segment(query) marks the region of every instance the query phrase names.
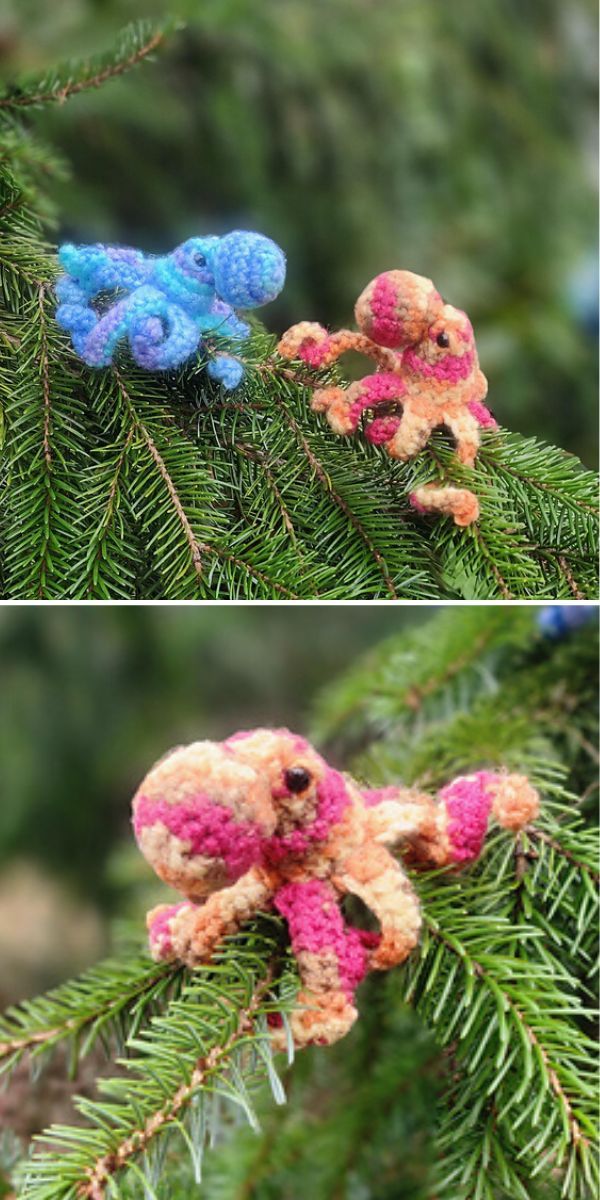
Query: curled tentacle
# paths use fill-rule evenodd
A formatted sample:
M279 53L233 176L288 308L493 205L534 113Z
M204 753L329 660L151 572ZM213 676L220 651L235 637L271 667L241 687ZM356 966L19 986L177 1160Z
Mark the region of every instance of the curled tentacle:
M120 340L128 336L133 358L139 365L148 369L167 369L176 367L186 360L197 348L199 337L197 325L180 307L169 302L156 288L144 287L113 305L93 326L79 352L88 365L99 367L109 365Z
M409 495L409 501L412 508L420 514L437 513L452 517L456 525L460 527L466 527L478 520L480 508L477 496L468 489L447 485L440 485L434 483L419 486Z
M240 360L224 354L218 354L207 364L207 372L210 378L217 382L221 383L226 390L232 390L238 386L244 376L244 367Z
M56 320L71 336L73 347L78 354L82 357L87 337L98 322L98 316L88 303L87 295L77 282L68 275L63 275L57 282L55 290L60 303L56 311Z

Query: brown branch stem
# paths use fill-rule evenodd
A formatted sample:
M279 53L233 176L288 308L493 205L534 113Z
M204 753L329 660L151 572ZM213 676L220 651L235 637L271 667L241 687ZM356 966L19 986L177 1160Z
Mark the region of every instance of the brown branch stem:
M49 102L63 103L71 96L87 90L99 88L109 79L119 76L136 65L151 53L164 39L164 35L161 31L151 37L147 43L121 62L110 65L95 75L85 79L65 84L63 88L52 91L35 93L31 95L6 95L0 99L0 108L24 107Z
M394 599L398 599L398 594L387 568L384 557L375 546L349 506L343 498L336 493L331 484L324 469L316 456L313 452L303 432L295 418L285 403L281 400L281 406L286 415L286 419L317 478L363 541L377 565L384 580L389 594Z
M574 1115L570 1100L563 1087L555 1069L552 1065L547 1052L534 1031L517 1005L506 990L497 984L498 989L507 1005L521 1026L532 1045L538 1048L547 1073L549 1084L557 1099L564 1109L571 1134L572 1143L576 1147L581 1143L587 1144L587 1140L582 1133L581 1128ZM441 941L450 950L452 954L464 961L455 948L436 925L427 921L430 932ZM483 980L488 978L488 973L477 960L469 957L470 962L476 975Z
M187 1083L182 1084L163 1107L149 1116L143 1125L120 1143L115 1150L99 1158L86 1172L87 1180L78 1186L77 1193L79 1200L104 1200L108 1181L134 1157L144 1152L152 1140L189 1105L194 1095L204 1084L208 1076L215 1071L240 1039L252 1030L254 1017L271 982L273 972L269 971L266 978L258 983L249 1003L240 1013L235 1029L222 1045L213 1047L208 1053L198 1059Z
M527 827L527 834L536 841L536 839L545 843L570 862L580 870L585 872L596 882L600 882L600 874L587 864L578 859L576 855L561 844L544 831L536 827Z
M119 372L115 370L118 386L135 427L141 435L165 485L187 542L194 570L198 576L202 577L202 552L206 547L202 546L196 538L175 486L164 461L157 448L155 443L150 434L135 412L132 400L125 388Z

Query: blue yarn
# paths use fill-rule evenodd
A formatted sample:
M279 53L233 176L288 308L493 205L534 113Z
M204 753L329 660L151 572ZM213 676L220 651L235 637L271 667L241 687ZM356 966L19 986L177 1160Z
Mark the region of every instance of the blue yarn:
M254 308L273 300L280 292L285 279L285 255L271 239L253 232L235 231L223 237L191 238L166 256L149 256L130 247L62 245L58 258L66 273L57 281L57 321L70 333L74 351L91 367L109 366L122 339L127 337L134 361L147 370L166 370L178 367L201 347L205 335L213 333L239 344L250 334L249 326L240 320L234 308ZM208 375L228 389L234 389L245 375L242 363L236 358L220 354L209 363ZM90 301L107 293L114 293L107 308L95 309Z
M558 604L545 606L538 612L537 623L541 633L547 637L555 639L561 639L590 621L598 611L595 605Z

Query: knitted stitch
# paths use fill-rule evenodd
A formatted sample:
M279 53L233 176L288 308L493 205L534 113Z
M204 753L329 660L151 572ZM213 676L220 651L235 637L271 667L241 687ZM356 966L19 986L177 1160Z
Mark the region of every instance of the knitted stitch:
M419 941L420 906L403 867L389 850L395 847L415 867L464 866L481 852L490 813L506 829L518 831L538 814L539 798L525 777L483 771L456 780L441 791L437 802L427 795L396 786L362 792L354 781L331 768L306 740L285 729L258 729L237 734L222 742L197 742L175 750L150 770L133 799L133 826L140 848L159 876L180 891L187 900L153 909L147 916L151 952L156 960L175 958L191 966L210 961L225 936L235 932L258 911L274 908L285 918L302 982L290 1023L296 1045L329 1044L346 1034L357 1017L355 990L368 970L389 968L405 960ZM347 892L360 897L379 922L380 933L360 931L347 923L339 904ZM284 1048L283 1030L275 1026L270 1032L276 1048Z
M480 428L497 428L496 421L483 403L488 384L479 367L472 326L465 313L445 303L430 280L407 271L393 270L378 276L365 287L354 308L359 332L344 330L331 334L314 322L302 322L288 329L277 346L284 359L297 358L314 368L326 367L348 350L356 350L376 360L379 371L347 386L316 389L311 404L313 411L323 413L336 434L351 435L363 424L363 433L370 442L382 446L391 457L406 461L423 450L435 428L445 426L454 437L459 461L472 468L480 443ZM444 499L437 494L414 495L413 506L417 511L435 511L452 516L457 525L469 525L479 517L478 500L466 489L456 489Z
M285 280L285 257L279 247L268 238L253 232L235 231L223 237L191 238L166 256L154 257L126 247L62 245L58 258L66 273L57 281L56 290L59 301L55 319L70 333L74 351L91 367L109 366L122 339L128 338L130 350L137 364L148 370L169 370L182 364L202 346L205 334L216 333L238 344L248 336L250 328L237 317L234 308L255 308L276 298ZM235 388L244 376L243 366L237 358L219 354L208 365L208 375L228 389ZM100 296L100 307L95 309L90 302ZM112 294L109 308L104 303L106 294Z

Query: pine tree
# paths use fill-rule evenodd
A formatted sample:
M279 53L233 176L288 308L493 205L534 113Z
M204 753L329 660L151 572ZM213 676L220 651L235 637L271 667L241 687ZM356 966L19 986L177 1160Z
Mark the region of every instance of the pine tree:
M495 831L479 864L458 876L439 871L414 876L425 916L421 946L404 968L365 980L359 995L360 1018L350 1035L334 1047L305 1050L286 1066L269 1052L267 1014L288 1009L296 978L279 920L265 916L224 946L218 964L189 973L131 951L47 995L11 1009L0 1022L0 1058L7 1073L30 1058L33 1084L58 1047L68 1045L74 1069L98 1042L126 1060L119 1074L101 1082L98 1098L79 1100L79 1123L45 1132L31 1159L22 1161L11 1175L21 1200L188 1198L200 1179L210 1200L295 1198L399 1200L589 1200L596 1194L594 1046L591 1042L597 922L597 838L587 815L597 788L596 630L589 624L560 642L539 635L535 609L453 608L388 641L322 695L314 721L314 735L361 779L378 785L400 780L433 790L461 771L502 764L528 772L542 792L542 813L535 825L519 836Z
M483 500L480 524L462 532L446 521L424 522L409 509L408 493L428 480L467 481L442 433L413 463L396 465L363 441L335 438L308 409L313 376L283 363L274 352L274 339L257 324L245 353L248 380L234 395L223 394L208 381L200 360L166 376L151 375L123 360L118 368L92 372L75 358L53 317L56 255L45 239L52 216L46 194L48 173L64 171L63 165L32 133L28 112L106 83L152 54L165 33L143 25L127 31L111 55L58 69L0 96L0 268L2 281L0 387L4 433L0 461L0 585L3 598L295 599L594 597L597 593L595 477L562 450L505 431L486 435L471 485Z

